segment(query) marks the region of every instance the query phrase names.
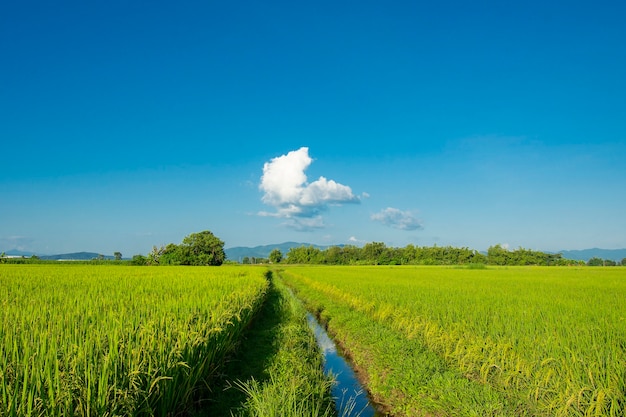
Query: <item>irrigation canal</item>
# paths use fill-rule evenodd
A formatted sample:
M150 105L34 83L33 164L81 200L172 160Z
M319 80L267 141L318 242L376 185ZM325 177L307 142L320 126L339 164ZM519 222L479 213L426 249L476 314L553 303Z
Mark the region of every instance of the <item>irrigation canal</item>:
M324 359L324 373L333 375L336 382L332 387L331 394L335 401L338 416L343 417L379 417L382 415L377 412L369 398L367 392L361 384L354 371L344 357L340 355L334 342L312 314L307 313L307 317L308 323L315 336L317 343L322 351Z

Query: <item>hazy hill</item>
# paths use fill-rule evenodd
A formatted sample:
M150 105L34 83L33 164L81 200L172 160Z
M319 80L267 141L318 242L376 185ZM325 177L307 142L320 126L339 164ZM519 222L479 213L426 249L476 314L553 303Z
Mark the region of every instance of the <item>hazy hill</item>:
M241 261L243 257L268 258L271 251L275 249L279 249L284 257L291 248L305 246L307 247L312 246L322 250L327 248L330 246L321 246L308 243L288 242L283 242L285 243L265 245L253 247L238 247L226 248L225 251L228 260L235 261Z
M593 257L595 257L607 260L613 260L617 262L621 261L622 259L626 258L626 249L608 249L592 248L592 249L561 251L560 252L563 256L563 258L577 260L582 260L587 261Z
M40 259L47 260L91 260L98 257L101 254L92 252L76 252L74 253L61 254L51 255L43 255L39 256ZM114 259L114 256L106 256L105 254L104 259L108 259L110 260Z

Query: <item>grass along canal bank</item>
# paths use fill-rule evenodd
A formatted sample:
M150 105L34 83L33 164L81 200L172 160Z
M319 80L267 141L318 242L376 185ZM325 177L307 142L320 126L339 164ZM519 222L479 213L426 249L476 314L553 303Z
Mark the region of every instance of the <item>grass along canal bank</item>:
M279 279L272 277L270 272L270 285L264 304L246 332L236 353L229 358L224 365L221 379L215 384L209 401L197 410L195 416L215 416L302 417L330 417L336 415L330 393L332 380L322 372L322 357L314 337L307 324L306 311L300 301L295 298Z

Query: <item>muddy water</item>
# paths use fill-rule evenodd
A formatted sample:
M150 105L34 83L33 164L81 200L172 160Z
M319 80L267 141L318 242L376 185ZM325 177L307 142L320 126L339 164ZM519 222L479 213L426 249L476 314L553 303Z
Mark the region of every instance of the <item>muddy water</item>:
M309 325L315 335L318 344L323 353L324 359L324 373L334 375L336 383L333 386L331 394L335 400L338 416L343 417L377 417L381 416L372 405L366 391L357 378L354 371L348 363L338 352L334 341L329 336L313 315L309 313L307 317Z

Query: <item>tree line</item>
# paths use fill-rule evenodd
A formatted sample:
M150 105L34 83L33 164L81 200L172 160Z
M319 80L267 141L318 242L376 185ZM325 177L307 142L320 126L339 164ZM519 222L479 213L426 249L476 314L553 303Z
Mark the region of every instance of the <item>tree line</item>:
M360 247L350 245L344 246L334 246L324 249L320 249L313 246L304 246L291 248L284 257L284 262L294 264L362 265L454 265L473 264L496 265L538 265L542 266L561 265L585 265L584 261L566 259L559 253L549 253L522 248L510 250L498 244L490 247L486 254L466 247L439 246L421 247L410 244L405 247L389 247L381 242L372 242ZM276 248L270 255L270 262L274 258L281 262L282 254ZM626 266L626 259L621 262Z
M292 247L284 257L279 249L272 250L268 258L243 257L242 263L247 264L283 263L296 264L359 265L462 265L466 264L479 265L566 265L612 266L621 265L626 266L626 257L619 262L594 257L587 262L563 258L561 253L549 253L522 248L511 250L499 244L492 246L484 253L466 247L438 246L415 246L411 244L404 247L389 247L381 242L372 242L359 247L353 245L333 246L323 249L312 246ZM122 253L114 252L114 261L108 261L102 254L90 261L81 261L85 263L104 263L113 262L117 264L128 263L135 265L207 265L218 266L226 262L226 258L223 241L209 231L188 234L179 245L171 243L163 246L154 246L148 256L136 255L129 261L122 261ZM34 256L27 258L12 258L0 253L0 263L37 263L58 261L44 261Z

